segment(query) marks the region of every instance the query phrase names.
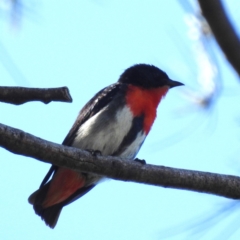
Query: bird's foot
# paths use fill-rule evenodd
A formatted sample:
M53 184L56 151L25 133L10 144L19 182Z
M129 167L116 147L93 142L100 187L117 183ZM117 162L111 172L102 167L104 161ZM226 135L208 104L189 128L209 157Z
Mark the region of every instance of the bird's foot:
M92 156L96 157L97 156L101 156L102 155L101 151L98 150L86 149L85 150L92 154Z
M143 159L144 160L136 158L133 160L140 163L143 165L147 164L145 163L147 162Z

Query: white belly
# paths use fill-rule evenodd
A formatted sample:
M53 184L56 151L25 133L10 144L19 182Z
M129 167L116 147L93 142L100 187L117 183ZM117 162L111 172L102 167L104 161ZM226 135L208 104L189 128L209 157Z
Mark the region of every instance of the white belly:
M120 145L125 137L128 133L132 125L133 116L129 108L125 106L121 110L117 111L117 114L113 116L108 116L110 115L105 113L108 111L107 106L98 113L92 117L83 124L82 125L77 132L77 135L73 142L72 146L77 148L86 149L97 150L101 151L102 155L111 155L118 150ZM144 140L146 136L142 132L138 132L136 139L119 155L125 158L133 159L136 155Z

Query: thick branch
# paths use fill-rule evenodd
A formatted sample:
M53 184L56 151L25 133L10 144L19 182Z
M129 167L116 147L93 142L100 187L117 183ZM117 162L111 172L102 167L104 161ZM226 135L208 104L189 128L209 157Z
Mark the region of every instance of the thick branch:
M14 87L0 87L0 101L3 102L18 105L31 101L40 101L46 104L52 101L72 102L72 100L71 96L67 87L55 88L34 88Z
M144 165L134 161L125 160L120 158L108 156L100 156L94 157L88 152L76 148L68 147L54 143L49 142L17 129L16 129L0 124L0 146L14 153L32 157L44 162L51 163L63 167L67 167L76 171L91 172L112 178L118 180L137 182L159 186L172 188L189 190L213 194L235 199L240 199L240 178L235 176L225 175L171 168L162 166L156 166L148 164Z
M225 54L228 60L240 76L240 56L239 52L240 46L240 41L229 20L226 13L225 12L222 4L220 0L198 0L204 16L208 22L216 39L222 50Z

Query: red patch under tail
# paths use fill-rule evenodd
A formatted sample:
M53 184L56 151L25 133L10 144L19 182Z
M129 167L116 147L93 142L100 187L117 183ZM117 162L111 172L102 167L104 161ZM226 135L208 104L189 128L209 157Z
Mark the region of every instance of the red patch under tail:
M71 197L79 197L83 195L90 190L94 186L84 187L85 181L85 175L65 168L59 168L53 177L51 181L44 185L38 190L33 193L29 198L29 203L33 204L33 207L36 213L44 220L46 224L52 228L54 228L56 224L62 209L65 205L69 203L68 201L72 201Z

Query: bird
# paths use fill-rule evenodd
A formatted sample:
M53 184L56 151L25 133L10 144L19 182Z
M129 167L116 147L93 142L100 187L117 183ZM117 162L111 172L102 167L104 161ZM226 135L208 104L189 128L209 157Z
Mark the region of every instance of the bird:
M183 83L176 81L170 79L166 73L154 65L144 64L135 64L124 71L120 76L117 82L104 88L89 100L79 113L78 117L64 140L62 144L68 146L90 151L94 154L100 154L104 156L118 156L130 160L134 160L153 124L156 117L157 108L160 102L171 88L184 85ZM77 172L63 167L52 165L43 180L38 190L32 193L28 199L28 202L33 205L36 214L40 216L51 229L55 227L62 209L65 206L80 198L92 189L101 181L103 177L92 173Z

